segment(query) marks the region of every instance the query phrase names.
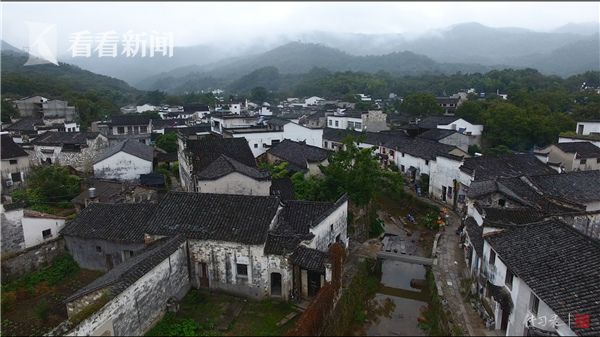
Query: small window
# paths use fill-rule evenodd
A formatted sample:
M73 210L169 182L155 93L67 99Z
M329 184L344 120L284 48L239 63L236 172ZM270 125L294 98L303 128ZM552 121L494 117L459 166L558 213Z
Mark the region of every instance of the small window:
M333 232L334 228L333 224L331 224L330 227L330 231Z
M406 166L402 165L400 167L401 172L405 172L405 167Z
M271 141L271 145L274 145L280 143L280 140L278 139L274 139L272 140Z
M504 199L499 199L498 201L498 205L501 207L505 207L506 205L506 200Z
M405 157L405 153L402 153L402 157Z
M505 278L505 283L508 288L512 290L513 281L514 275L511 271L507 270Z
M101 246L96 246L95 249L96 247L96 252L102 252L102 250Z
M134 252L131 250L124 250L123 253L125 260L130 258L134 256Z
M429 165L429 160L426 160L425 163L427 165Z
M248 266L245 264L239 264L238 262L237 267L237 276L240 277L247 277L248 275Z
M539 307L539 299L535 294L531 293L529 307L530 310L533 315L537 316Z
M492 250L490 250L489 263L490 265L494 265L495 263L496 253Z
M580 162L581 165L585 165L587 162L587 160L585 159L581 159Z
M335 126L338 127L339 127L339 121L336 120L335 122Z
M42 231L42 235L44 240L48 239L52 237L52 234L51 229L47 229L47 230Z
M18 164L18 160L9 160L10 165L16 165Z
M254 144L254 148L258 148L258 144Z
M13 182L21 182L21 173L19 172L15 173L13 173L11 174L11 178Z
M147 133L147 126L140 126L140 133Z
M332 120L328 120L329 127L330 126L332 126Z
M597 158L596 161L597 164L600 164L600 158Z
M125 128L123 127L117 127L117 133L120 134L124 134L125 132Z
M328 142L326 141L324 141L324 148L327 148L328 146Z

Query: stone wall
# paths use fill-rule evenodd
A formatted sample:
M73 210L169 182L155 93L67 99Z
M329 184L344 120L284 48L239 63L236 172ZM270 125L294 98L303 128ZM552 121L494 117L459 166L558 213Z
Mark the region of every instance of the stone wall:
M122 292L113 298L99 310L84 320L67 335L72 336L106 335L125 336L137 336L144 335L164 314L168 300L173 297L179 300L186 294L190 287L187 259L186 243L184 241L176 251ZM88 300L102 297L94 293Z
M126 251L132 251L135 253L145 248L144 243L120 243L103 240L85 239L69 236L65 236L66 245L74 259L81 268L102 271L108 271L109 258L112 261L113 267L118 265L124 261L127 257Z
M1 230L1 251L3 254L11 252L16 252L22 250L25 246L25 242L22 224L22 220L24 213L23 208L19 208L17 209L5 211L0 214Z
M65 252L65 244L63 238L58 238L56 239L45 243L41 245L29 248L22 251L11 256L3 256L1 268L3 278L8 279L12 279L17 278L25 274L36 270L47 265L56 257Z

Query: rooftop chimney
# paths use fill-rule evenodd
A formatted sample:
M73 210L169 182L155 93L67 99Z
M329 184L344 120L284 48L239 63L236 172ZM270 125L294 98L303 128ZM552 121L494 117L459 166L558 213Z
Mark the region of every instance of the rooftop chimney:
M96 197L96 188L94 187L92 187L88 189L88 195L89 199L95 199Z

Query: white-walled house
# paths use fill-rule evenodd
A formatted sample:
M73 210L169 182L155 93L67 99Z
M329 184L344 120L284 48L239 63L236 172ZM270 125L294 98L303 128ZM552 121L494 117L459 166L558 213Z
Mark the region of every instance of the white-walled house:
M598 147L600 147L600 120L590 120L592 121L587 121L577 122L576 133L577 134L573 135L561 134L558 141L559 143L578 142L584 141L589 142Z
M344 129L344 130L348 129L356 131L362 131L364 130L362 121L362 117L360 113L354 113L356 114L344 115L335 115L327 116L327 127L337 129Z
M284 139L284 132L280 131L270 130L262 128L242 128L240 129L231 129L224 131L223 136L226 138L242 138L247 141L254 156L257 157L266 152L268 148L280 142Z
M536 153L536 155L546 155L548 163L560 165L560 168L568 172L572 171L595 170L600 170L600 147L598 147L589 142L583 141L578 142L568 142L549 145L547 148L539 149Z
M8 193L14 189L25 185L26 177L30 169L31 165L30 159L28 153L17 144L13 140L11 136L7 134L3 134L1 137L1 147L0 158L1 160L0 171L2 183L0 188L3 194Z
M79 170L86 172L92 171L93 162L98 154L108 147L109 141L107 137L97 132L52 132L48 131L39 136L32 142L34 146L32 157L34 163L45 164L57 164L63 166L71 166Z
M0 211L1 215L1 234L2 243L1 247L3 253L16 253L28 248L34 247L52 240L58 237L60 230L64 227L66 218L63 217L25 209L19 204L3 204Z
M98 178L125 181L137 180L143 174L148 174L152 172L153 168L154 149L133 139L129 139L119 144L117 144L107 149L96 158L93 165L94 177Z
M305 142L307 145L321 147L323 138L323 129L319 128L310 128L306 127L294 122L288 122L283 127L283 138L298 142Z
M324 98L319 97L315 96L311 96L313 97L306 98L305 101L306 105L311 106L317 105L322 101L324 101Z
M592 120L588 121L584 121L578 122L577 123L576 131L577 135L600 135L600 120Z

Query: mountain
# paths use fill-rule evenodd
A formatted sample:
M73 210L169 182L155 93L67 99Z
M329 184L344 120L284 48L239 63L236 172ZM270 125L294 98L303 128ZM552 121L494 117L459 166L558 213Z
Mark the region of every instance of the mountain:
M190 73L178 69L144 80L146 84L151 86L146 89L166 89L165 83L173 82L186 83L194 82L199 83L204 82L208 79L222 79L209 82L215 85L219 83L231 84L234 89L240 88L239 79L251 74L257 78L263 78L259 81L261 86L273 87L264 81L264 77L274 79L279 73L283 75L308 73L315 68L321 68L330 71L349 71L375 73L381 71L397 75L416 75L430 73L437 74L441 73L470 72L485 72L491 68L478 65L441 63L434 61L427 57L410 52L396 52L384 55L355 56L336 49L317 44L292 42L252 57L229 59L207 66L194 68L196 72ZM169 86L169 91L176 92L202 89L197 86L179 85L175 87ZM259 74L252 73L258 70L262 70ZM186 73L183 77L177 75Z
M72 94L88 91L103 92L112 92L119 96L140 94L138 90L130 86L124 81L106 76L96 74L72 65L60 62L58 66L51 64L45 64L24 66L28 58L27 54L20 52L11 52L10 50L1 52L2 94L7 95L27 96L32 95L47 95L54 98L65 98Z
M567 33L585 35L592 35L600 33L600 22L587 22L583 23L569 23L553 30L553 32L558 33Z

